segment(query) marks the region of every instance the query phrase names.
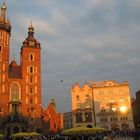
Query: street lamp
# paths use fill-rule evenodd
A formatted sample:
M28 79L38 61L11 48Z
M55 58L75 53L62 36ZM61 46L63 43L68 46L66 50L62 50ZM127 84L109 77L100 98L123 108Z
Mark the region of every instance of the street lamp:
M93 86L91 84L92 96L92 100L93 110L93 114L94 124L96 128L96 119L95 108L94 99Z

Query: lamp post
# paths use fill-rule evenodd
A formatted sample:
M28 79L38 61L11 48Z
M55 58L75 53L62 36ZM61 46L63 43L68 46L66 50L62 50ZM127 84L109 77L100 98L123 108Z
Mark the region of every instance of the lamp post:
M92 96L92 103L93 107L92 105L93 109L93 113L94 125L96 128L96 119L95 108L94 99L93 86L91 84Z

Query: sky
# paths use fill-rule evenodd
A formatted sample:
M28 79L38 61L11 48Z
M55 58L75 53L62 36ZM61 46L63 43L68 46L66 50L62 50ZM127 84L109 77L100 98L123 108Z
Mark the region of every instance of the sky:
M87 81L92 80L96 81L109 80L115 80L119 82L129 81L132 95L134 96L136 91L140 88L140 22L140 0L23 0L6 0L7 12L7 16L10 20L12 27L10 50L11 60L14 54L18 63L19 63L20 48L28 33L28 28L31 21L35 29L35 37L41 42L41 50L42 88L42 99L43 107L47 107L47 106L52 98L56 99L57 111L60 112L64 112L71 111L71 96L70 91L71 85L78 81L81 86Z

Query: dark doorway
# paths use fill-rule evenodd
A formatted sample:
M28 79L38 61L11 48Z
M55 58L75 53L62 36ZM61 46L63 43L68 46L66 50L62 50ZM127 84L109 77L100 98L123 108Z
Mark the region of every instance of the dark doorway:
M11 130L9 126L7 129L7 135L10 136L11 134Z
M19 127L15 127L14 126L13 131L14 134L19 132Z

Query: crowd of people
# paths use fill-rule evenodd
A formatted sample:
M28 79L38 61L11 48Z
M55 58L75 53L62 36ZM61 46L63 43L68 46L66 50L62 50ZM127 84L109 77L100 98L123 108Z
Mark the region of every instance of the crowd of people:
M139 140L140 138L140 131L136 130L123 131L117 130L119 131L115 131L99 132L91 134L82 133L67 135L61 135L61 133L59 134L51 135L47 135L35 137L18 137L14 138L10 137L5 137L4 140L109 140L122 139L123 137L123 140L129 140L130 138L135 140Z

